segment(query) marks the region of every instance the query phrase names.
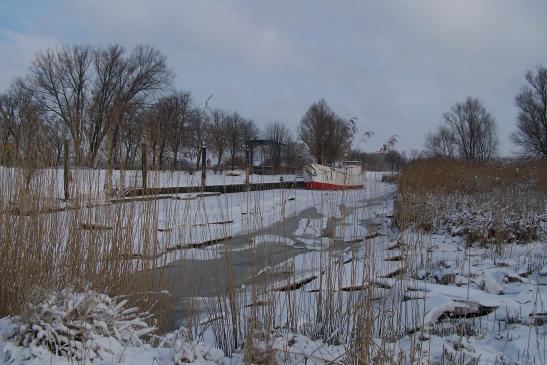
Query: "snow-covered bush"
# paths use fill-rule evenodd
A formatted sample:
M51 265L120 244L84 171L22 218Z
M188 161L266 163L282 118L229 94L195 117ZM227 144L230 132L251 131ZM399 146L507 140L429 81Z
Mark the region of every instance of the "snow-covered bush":
M11 319L14 324L12 339L16 345L30 349L33 354L43 353L44 349L56 355L71 358L77 360L103 358L108 354L118 353L126 346L140 346L144 344L147 336L155 331L155 327L148 325L147 320L151 316L146 313L140 313L137 308L125 308L127 301L113 298L90 290L83 293L78 293L68 289L57 292L48 292L43 300L38 303L29 303L25 314Z
M192 341L188 334L188 332L184 327L163 336L160 341L160 347L171 349L172 353L172 360L174 364L194 363L198 360L206 360L216 362L220 360L224 357L224 353L219 349L213 347L202 342L196 341Z
M543 195L524 190L520 192L497 191L479 194L465 194L460 192L442 193L409 193L401 194L398 198L398 218L400 223L404 218L405 223L414 225L432 232L441 234L448 233L454 236L464 236L468 243L508 243L513 242L522 243L540 239L547 233L547 217Z

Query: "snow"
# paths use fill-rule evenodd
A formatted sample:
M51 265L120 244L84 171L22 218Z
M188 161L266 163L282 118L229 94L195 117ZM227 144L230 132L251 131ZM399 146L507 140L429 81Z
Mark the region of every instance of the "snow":
M86 335L94 342L81 348L92 363L101 365L112 364L196 364L201 365L214 364L237 365L244 364L243 354L237 353L228 358L221 350L201 341L191 339L188 332L184 327L177 330L158 337L152 336L156 344L139 342L129 346L125 345L119 338L98 336L94 333ZM286 333L273 338L270 344L260 341L256 343L257 354L261 351L271 351L278 363L307 361L314 364L333 364L340 363L345 351L344 346L334 346L327 344L320 340L313 340L300 334ZM47 346L39 343L25 344L18 344L17 333L22 326L20 317L6 317L0 320L0 363L11 364L40 364L46 362L52 365L66 365L84 360L77 356L67 356L50 352ZM132 338L139 339L144 334L133 334ZM88 354L94 354L98 348L97 357L90 358ZM96 294L90 293L79 293L88 297Z
M108 225L104 212L131 206L141 217L148 208L158 212L157 246L148 247L135 235L134 248L136 266L146 256L159 254L155 266L187 260L201 260L205 266L227 254L248 255L254 247L277 246L290 248L292 255L279 263L265 265L243 279L237 302L238 317L245 324L258 302L272 304L266 309L258 309L258 314L269 315L276 319L275 329L252 340L258 359L272 359L277 363L303 363L314 364L343 363L351 345L348 341L355 325L356 302L366 300L375 319L370 328L374 351L382 352L385 360L400 363L546 363L547 250L541 213L524 215L514 227L526 230L533 228L537 239L526 243L514 236L506 244L480 244L468 241L462 232L470 229L481 231L490 225L494 218L476 213L488 203L470 203L471 211L461 212L455 197L449 199L449 214L439 216L438 225L431 234L410 227L401 232L392 226L394 186L379 182L381 174L368 173L366 191L329 192L281 190L228 194L218 196L174 195L168 199L83 208L89 223ZM198 364L242 364L246 362L244 347L226 353L215 346L213 330L208 326L196 337L183 327L147 342L138 337L124 342L115 336L96 338L96 342L108 351L97 352L92 363L149 364L193 363ZM20 331L20 319L11 317L0 320L0 362L34 364L46 362L56 364L70 364L69 358L53 354L42 346L25 347L12 339ZM229 317L229 308L219 313L198 312L196 319L199 323L216 323L218 318ZM250 288L260 275L271 281L255 296ZM142 218L126 223L136 232L142 229ZM42 339L42 325L30 330ZM221 239L242 236L249 238L241 242ZM170 176L158 176L162 183L170 183ZM71 215L70 210L52 214ZM274 227L284 221L283 231ZM105 229L98 234L109 235ZM105 327L97 322L95 328ZM205 301L209 298L193 298Z
M259 244L272 243L283 244L289 246L295 246L295 241L289 238L283 236L271 234L267 234L269 235L260 235L254 236L253 241L253 243L258 245Z

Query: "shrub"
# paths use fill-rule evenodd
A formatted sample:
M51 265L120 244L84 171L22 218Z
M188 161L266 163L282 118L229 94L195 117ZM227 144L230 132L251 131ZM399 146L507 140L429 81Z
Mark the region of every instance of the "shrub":
M65 289L59 292L50 292L42 296L44 299L38 303L29 303L26 312L22 316L14 317L15 329L13 340L18 345L30 349L32 353L41 348L46 349L54 354L79 360L88 359L103 358L108 354L117 353L127 345L138 346L143 345L146 337L155 331L155 327L149 325L147 321L151 316L146 313L139 313L137 308L125 308L126 300L114 299L90 290L83 293L77 293L69 289Z

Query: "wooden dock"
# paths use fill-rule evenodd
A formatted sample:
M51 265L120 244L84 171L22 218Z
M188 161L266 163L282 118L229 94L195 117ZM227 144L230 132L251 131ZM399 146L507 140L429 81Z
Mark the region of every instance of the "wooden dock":
M299 181L270 182L264 183L236 184L224 185L191 186L169 187L150 187L144 188L140 187L130 188L122 195L125 197L130 197L152 195L170 195L174 194L195 193L205 192L206 193L235 193L249 191L257 191L279 189L304 189L304 181Z

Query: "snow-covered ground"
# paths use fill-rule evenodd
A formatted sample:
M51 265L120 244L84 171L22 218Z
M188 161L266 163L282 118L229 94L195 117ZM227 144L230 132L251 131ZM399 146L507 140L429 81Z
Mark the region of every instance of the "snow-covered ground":
M208 268L220 264L238 272L231 279L236 289L236 299L226 299L225 293L214 292L190 299L197 308L190 317L183 311L177 322L194 328L172 332L153 342L107 343L109 351L94 359L94 363L152 364L156 363L241 364L246 361L320 364L349 362L366 353L366 361L381 363L420 363L541 364L546 362L547 308L547 245L544 234L534 242L480 245L470 245L450 228L437 235L409 229L400 232L393 227L394 186L380 182L381 174L368 173L365 191L330 192L279 190L211 196L179 195L156 201L120 203L120 207L129 205L138 212L128 224L137 233L145 223L138 219L150 208L158 212L155 245L144 244L136 233L132 261L156 260L156 266ZM54 364L74 363L70 359L54 355L40 347L31 351L13 341L20 325L16 317L0 320L0 362L36 364L46 362ZM115 205L84 208L86 221L90 225L109 226L105 209L117 209ZM192 280L199 282L210 272L195 270ZM189 293L178 293L178 300L188 300ZM223 333L229 344L219 342L219 333ZM276 254L278 247L285 250L281 260ZM222 279L216 276L213 280L221 287ZM238 323L237 333L232 333L233 323ZM234 239L220 242L213 241L228 237ZM106 228L98 234L112 234ZM234 341L240 345L227 349ZM361 337L355 338L356 327ZM69 211L55 214L74 214Z

